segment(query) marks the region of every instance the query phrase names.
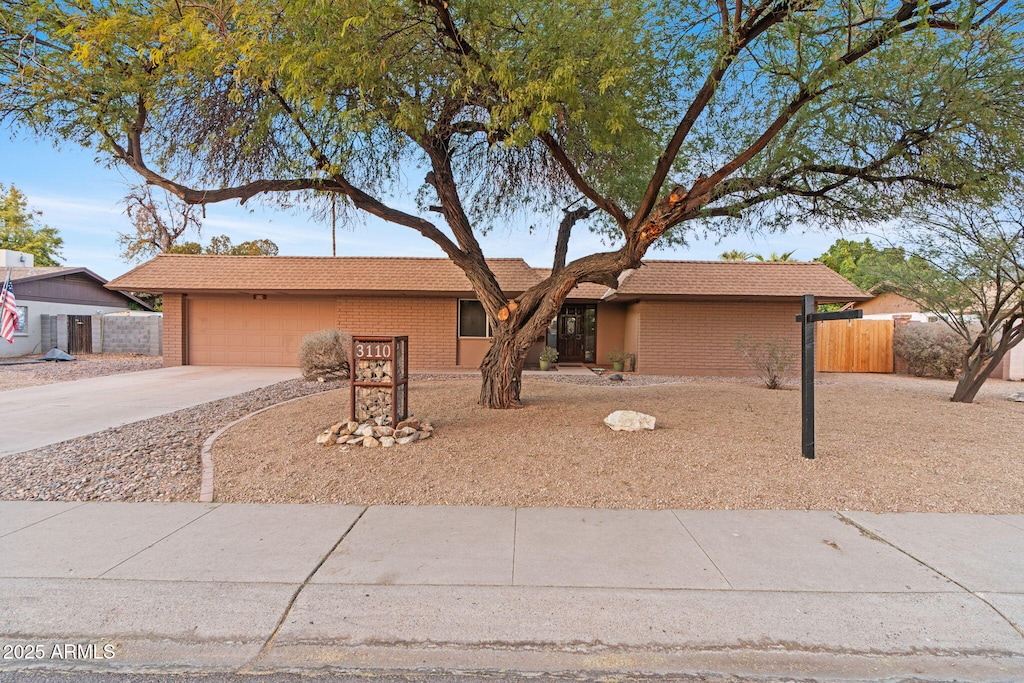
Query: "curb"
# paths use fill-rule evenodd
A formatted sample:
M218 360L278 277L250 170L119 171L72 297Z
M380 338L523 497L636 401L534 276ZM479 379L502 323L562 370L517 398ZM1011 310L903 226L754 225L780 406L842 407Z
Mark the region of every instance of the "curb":
M214 496L214 469L212 459L212 447L218 438L229 429L240 423L268 410L302 399L317 395L316 393L307 395L295 397L254 411L219 428L205 440L201 449L201 483L198 503L212 503Z

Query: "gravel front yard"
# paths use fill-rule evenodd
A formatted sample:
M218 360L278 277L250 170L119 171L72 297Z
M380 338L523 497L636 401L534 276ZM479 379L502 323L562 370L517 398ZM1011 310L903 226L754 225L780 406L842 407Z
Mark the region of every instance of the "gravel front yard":
M750 382L636 376L619 386L597 377L557 375L525 378L523 395L528 405L519 411L486 411L475 405L479 381L471 376L414 376L410 389L410 410L435 424L434 439L389 449L314 445L318 431L348 415L348 392L344 385L291 381L49 447L0 458L0 500L198 500L200 445L217 428L253 411L295 397L307 396L242 422L221 436L214 450L216 500L227 502L332 502L366 504L444 504L719 509L834 509L1008 513L1024 513L1024 404L1004 400L1022 385L991 380L973 406L948 403L951 382L884 375L822 375L818 390L818 460L806 461L799 456L799 390L770 391ZM634 409L656 415L659 427L651 433L613 433L601 424L603 417L615 409Z
M659 386L574 386L529 378L524 383L525 408L517 411L487 411L474 404L479 383L473 379L413 383L410 389L410 410L436 427L433 439L391 449L315 445L317 432L347 416L348 391L330 392L272 409L227 431L214 446L215 499L226 502L281 502L370 504L556 506L616 508L758 509L816 509L1006 513L1024 513L1024 404L1004 400L1021 385L990 380L975 405L950 404L951 382L887 375L823 375L818 395L818 460L800 458L800 395L798 390L770 391L752 383L695 381ZM657 416L658 430L640 433L611 433L601 420L616 409L634 409Z
M76 361L35 363L14 365L0 365L0 391L122 373L162 368L162 358L158 357L129 354L86 354L77 357ZM37 360L41 355L34 355L25 358L8 360Z
M205 439L220 427L254 411L294 397L318 392L335 386L320 383L291 380L166 415L105 430L94 434L21 453L0 457L0 500L123 501L197 501L201 477L200 450Z

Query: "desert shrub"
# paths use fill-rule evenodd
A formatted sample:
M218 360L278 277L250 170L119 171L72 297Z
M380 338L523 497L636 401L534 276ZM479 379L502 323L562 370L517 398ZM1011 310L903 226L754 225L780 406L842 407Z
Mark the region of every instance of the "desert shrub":
M781 338L759 338L752 334L744 334L736 339L734 347L739 356L743 359L759 379L770 389L780 389L794 381L796 369L798 365L798 350L792 342Z
M966 341L943 324L919 324L911 323L899 326L894 330L893 350L896 357L907 364L909 373L918 376L933 376L943 378L955 378L960 374L963 360L969 347Z
M298 354L299 366L305 379L310 380L333 378L344 379L349 377L349 355L351 343L351 335L336 329L324 329L306 335L301 342Z

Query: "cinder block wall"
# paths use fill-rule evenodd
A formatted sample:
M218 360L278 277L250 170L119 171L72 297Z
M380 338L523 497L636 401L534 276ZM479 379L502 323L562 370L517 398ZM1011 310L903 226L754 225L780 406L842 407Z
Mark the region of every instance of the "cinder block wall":
M337 297L337 327L354 335L408 335L410 371L456 368L457 302L454 298L440 299L422 297L390 298L365 296L367 297Z
M799 303L711 302L665 302L647 301L634 304L637 315L637 369L640 373L703 376L752 376L752 372L735 350L735 339L747 332L759 338L776 337L790 341L798 354L800 346L800 325L794 321L800 310Z
M131 353L156 356L161 355L162 343L162 317L153 315L147 316L93 316L93 342L94 352L111 353Z

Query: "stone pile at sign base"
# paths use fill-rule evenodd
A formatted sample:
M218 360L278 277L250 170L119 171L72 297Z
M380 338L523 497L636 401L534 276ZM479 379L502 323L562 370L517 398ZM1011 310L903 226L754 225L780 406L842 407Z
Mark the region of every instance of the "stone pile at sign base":
M337 423L322 432L317 438L317 443L326 446L337 444L346 448L350 446L377 447L389 447L397 445L406 445L430 438L433 432L433 426L428 422L411 417L400 422L393 428L383 424L384 418L361 422L350 421Z
M655 417L653 416L633 411L624 411L620 410L612 413L604 419L604 423L610 428L615 431L639 431L644 429L651 430L655 429Z

